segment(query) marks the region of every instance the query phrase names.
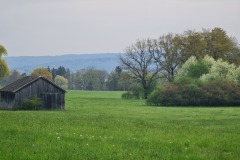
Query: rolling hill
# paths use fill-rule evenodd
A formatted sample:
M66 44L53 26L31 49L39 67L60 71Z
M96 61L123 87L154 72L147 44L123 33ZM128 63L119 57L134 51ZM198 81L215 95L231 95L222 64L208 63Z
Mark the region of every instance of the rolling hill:
M118 59L119 54L113 53L105 53L101 54L69 54L57 56L30 56L8 57L3 57L6 61L11 71L12 70L17 69L19 72L24 73L29 73L36 68L41 67L47 68L48 66L51 68L57 68L60 66L64 66L65 68L69 68L70 70L74 72L81 69L88 67L93 67L97 69L105 70L109 72L114 71L115 67L119 65L119 57Z

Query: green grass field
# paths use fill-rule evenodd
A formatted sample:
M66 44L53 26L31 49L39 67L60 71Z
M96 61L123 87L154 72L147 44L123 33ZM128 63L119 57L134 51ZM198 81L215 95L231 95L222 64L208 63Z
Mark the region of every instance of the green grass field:
M14 159L18 160L35 159L49 160L58 159L66 160L79 159L166 159L172 160L177 159L198 159L209 160L213 159L218 160L224 159L228 160L233 159L240 160L240 108L226 108L222 107L216 108L212 108L166 107L156 107L146 106L143 100L122 100L121 97L122 92L103 92L69 91L66 95L66 111L0 111L0 159Z

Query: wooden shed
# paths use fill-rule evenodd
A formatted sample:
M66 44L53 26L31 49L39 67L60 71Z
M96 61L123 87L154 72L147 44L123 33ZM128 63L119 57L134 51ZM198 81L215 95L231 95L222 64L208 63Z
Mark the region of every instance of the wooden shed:
M19 109L23 105L24 101L33 97L39 98L41 101L40 109L64 109L65 107L65 90L58 86L54 83L40 76L26 76L6 86L0 90L0 108L3 109Z

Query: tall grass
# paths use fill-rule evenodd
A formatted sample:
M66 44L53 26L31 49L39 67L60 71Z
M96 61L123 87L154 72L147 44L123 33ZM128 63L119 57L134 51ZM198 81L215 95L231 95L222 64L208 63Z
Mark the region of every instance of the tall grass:
M154 107L146 106L144 100L122 100L121 97L122 92L104 92L82 91L69 91L66 95L66 111L0 111L0 159L64 159L168 159L213 159L217 160L222 159L240 159L240 108L201 108L167 107Z

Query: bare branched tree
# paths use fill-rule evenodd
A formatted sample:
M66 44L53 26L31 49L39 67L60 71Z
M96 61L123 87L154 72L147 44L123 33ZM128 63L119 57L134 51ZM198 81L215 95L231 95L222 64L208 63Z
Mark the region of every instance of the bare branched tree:
M152 40L148 39L144 39L146 40L139 40L134 44L126 48L126 53L120 56L120 60L124 69L129 71L131 73L131 77L136 81L140 83L142 86L144 94L144 98L146 99L149 93L150 87L151 89L151 85L157 78L157 76L159 72L159 63L154 62L153 51L153 47Z

